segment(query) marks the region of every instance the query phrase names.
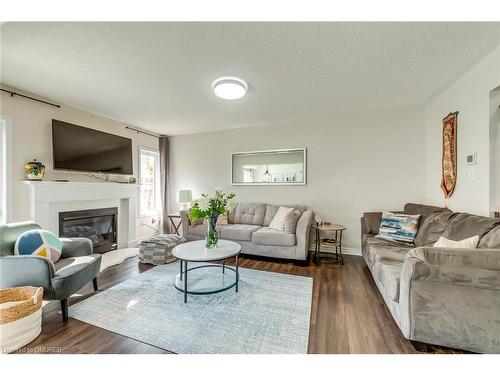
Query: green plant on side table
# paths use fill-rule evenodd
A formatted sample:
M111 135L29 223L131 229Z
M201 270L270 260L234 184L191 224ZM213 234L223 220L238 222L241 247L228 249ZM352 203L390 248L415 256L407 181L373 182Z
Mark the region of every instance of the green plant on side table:
M231 192L227 194L223 192L221 188L216 188L213 194L210 197L208 194L202 193L200 198L194 201L193 205L189 211L189 217L191 221L206 218L207 220L206 247L209 248L216 248L219 237L216 228L218 216L224 214L235 207L234 196L235 198L235 193Z

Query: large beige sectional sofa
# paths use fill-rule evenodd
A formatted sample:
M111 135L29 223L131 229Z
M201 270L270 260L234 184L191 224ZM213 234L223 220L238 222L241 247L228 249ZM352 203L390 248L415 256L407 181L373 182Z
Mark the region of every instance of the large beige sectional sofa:
M297 216L296 228L294 233L277 231L268 227L271 221L281 205L258 203L238 203L235 209L228 213L228 224L218 226L217 230L220 238L237 242L242 246L241 253L270 257L298 260L306 260L309 249L309 233L313 217L313 213L301 205L283 205L295 208ZM205 239L206 224L202 223L198 224L193 223L189 220L187 211L180 211L182 226L182 234L188 241Z
M500 353L500 220L463 213L456 213L444 208L409 203L404 206L404 213L421 215L418 232L413 245L406 245L377 238L381 217L381 212L369 212L364 214L361 220L363 256L376 284L395 320L406 338L414 341L462 349L475 352ZM477 249L445 248L435 248L431 246L442 236L457 241L474 236L479 234L480 240Z

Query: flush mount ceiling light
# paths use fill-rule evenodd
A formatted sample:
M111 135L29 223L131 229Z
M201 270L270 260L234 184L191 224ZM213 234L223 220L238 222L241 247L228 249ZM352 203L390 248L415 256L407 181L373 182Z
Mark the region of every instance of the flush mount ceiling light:
M217 79L213 83L213 88L215 95L223 99L230 100L234 100L243 97L246 93L248 86L246 82L238 78L234 77L222 77Z

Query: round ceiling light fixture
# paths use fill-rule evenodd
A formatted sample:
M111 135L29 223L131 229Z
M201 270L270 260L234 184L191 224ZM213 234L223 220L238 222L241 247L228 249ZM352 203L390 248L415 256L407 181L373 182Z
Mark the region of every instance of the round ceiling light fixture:
M248 86L246 82L238 78L234 77L220 77L213 82L213 88L215 95L223 99L230 100L235 100L243 97L246 93Z

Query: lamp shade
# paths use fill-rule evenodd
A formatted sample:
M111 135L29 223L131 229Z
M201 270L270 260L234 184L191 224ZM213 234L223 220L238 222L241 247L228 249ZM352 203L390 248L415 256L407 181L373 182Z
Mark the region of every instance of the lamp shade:
M192 202L192 194L191 190L179 190L177 199L178 203L188 203Z

